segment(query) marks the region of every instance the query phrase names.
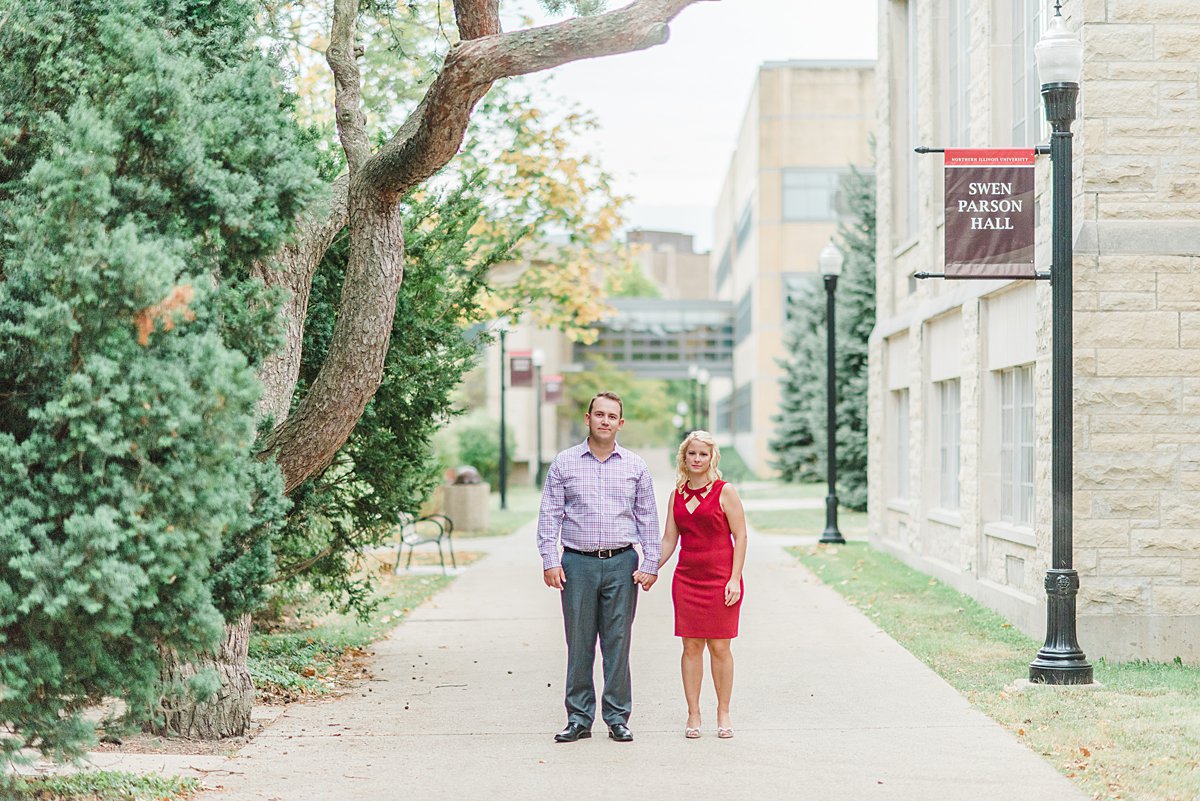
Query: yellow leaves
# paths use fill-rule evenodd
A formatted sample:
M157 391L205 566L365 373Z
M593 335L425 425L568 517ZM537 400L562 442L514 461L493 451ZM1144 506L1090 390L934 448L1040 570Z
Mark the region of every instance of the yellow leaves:
M195 296L194 288L189 285L180 285L173 288L164 300L136 312L134 319L138 343L144 347L148 346L150 335L158 325L164 331L169 331L174 328L176 317L188 321L195 320L195 313L188 306Z

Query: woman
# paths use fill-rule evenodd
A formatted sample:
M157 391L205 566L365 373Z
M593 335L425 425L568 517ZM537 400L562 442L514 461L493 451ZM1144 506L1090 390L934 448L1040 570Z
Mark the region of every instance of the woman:
M737 632L743 591L742 576L747 540L745 517L741 501L733 487L721 480L719 468L720 452L711 434L698 429L687 436L679 448L677 460L677 486L669 500L659 568L668 561L676 547L680 546L679 562L675 570L672 591L675 613L675 634L683 639L681 669L688 714L684 737L691 739L700 737L701 716L699 703L703 674L703 653L707 647L717 698L717 737L724 739L733 737L730 708L734 667L730 645Z

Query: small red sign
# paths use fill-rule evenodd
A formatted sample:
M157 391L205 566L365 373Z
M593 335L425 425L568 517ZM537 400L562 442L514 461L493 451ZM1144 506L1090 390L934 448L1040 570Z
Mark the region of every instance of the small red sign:
M945 157L945 277L960 279L1035 278L1034 255L1035 224L1034 213L1034 165L1035 151L1031 148L999 148L995 149L946 149Z
M563 377L560 375L545 376L543 380L544 390L544 402L548 404L561 404L563 400Z
M531 351L512 351L510 359L511 370L511 376L510 387L532 387L534 369Z

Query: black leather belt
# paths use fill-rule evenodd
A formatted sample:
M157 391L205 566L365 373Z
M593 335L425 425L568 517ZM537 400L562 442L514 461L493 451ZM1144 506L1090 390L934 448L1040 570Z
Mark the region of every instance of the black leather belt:
M603 559L607 559L630 550L634 547L630 544L619 548L593 551L583 551L564 546L564 551L576 554Z

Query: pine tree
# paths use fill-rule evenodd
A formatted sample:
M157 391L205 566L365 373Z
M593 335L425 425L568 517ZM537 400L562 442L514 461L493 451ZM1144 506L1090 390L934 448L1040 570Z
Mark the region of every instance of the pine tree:
M868 340L875 321L875 188L873 176L852 168L840 186L849 213L839 222L837 240L845 258L835 297L836 311L837 431L838 499L847 508L865 509L867 500L867 422ZM823 286L816 282L797 299L785 334L789 355L781 364L784 368L780 413L773 418L777 429L771 447L775 454L773 465L787 481L821 481L826 476L826 298Z
M251 266L278 247L300 207L313 174L301 159L284 96L272 87L270 70L247 39L253 4L242 2L187 4L133 0L45 0L6 5L0 31L0 503L0 715L8 730L0 742L0 762L28 746L58 757L76 756L92 735L78 711L104 696L122 697L137 713L159 708L162 654L192 657L216 646L225 622L259 603L270 570L270 525L285 509L279 469L254 457L258 363L279 341L272 298L250 275ZM214 675L193 676L190 690L212 690Z

